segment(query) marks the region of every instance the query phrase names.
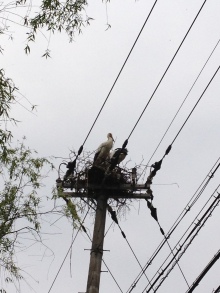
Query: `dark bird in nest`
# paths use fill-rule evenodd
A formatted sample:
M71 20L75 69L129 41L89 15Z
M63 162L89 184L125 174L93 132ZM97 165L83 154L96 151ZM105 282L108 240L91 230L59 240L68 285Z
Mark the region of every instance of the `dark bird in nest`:
M110 153L110 160L116 160L114 159L118 158L117 163L118 164L119 164L124 160L128 153L128 151L125 147L125 149L121 148L118 148L114 150Z

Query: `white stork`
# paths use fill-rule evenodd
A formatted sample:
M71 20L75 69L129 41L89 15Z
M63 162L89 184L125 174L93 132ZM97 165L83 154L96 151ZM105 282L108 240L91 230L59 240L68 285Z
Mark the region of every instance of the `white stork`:
M114 140L112 135L113 134L109 133L107 135L108 140L107 141L102 143L98 148L96 152L94 157L94 161L93 164L96 165L101 165L109 156L110 151L112 148Z
M128 151L125 147L125 149L121 148L118 148L114 150L110 153L110 159L113 159L117 157L118 155L118 159L117 164L119 164L124 160L128 153Z

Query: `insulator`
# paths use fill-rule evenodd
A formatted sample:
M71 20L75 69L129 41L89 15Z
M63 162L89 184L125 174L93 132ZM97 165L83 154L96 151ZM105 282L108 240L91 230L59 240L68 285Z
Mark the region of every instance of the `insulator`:
M126 236L124 232L122 230L121 232L123 237L126 239Z
M82 224L81 226L82 228L85 233L86 233L86 229Z
M169 145L165 153L165 155L169 154L170 151L172 147L172 145Z
M128 139L127 138L123 144L122 149L125 149L128 143Z
M133 184L137 183L136 182L137 176L137 169L136 168L132 168L132 174L131 175Z
M71 172L73 172L75 168L76 163L76 159L72 162L68 162L67 167Z
M166 235L165 234L162 228L160 226L160 230L162 234L162 235Z
M152 166L155 170L156 171L160 170L162 162L162 158L160 161L154 163Z
M83 149L83 145L79 148L78 152L78 156L82 153Z

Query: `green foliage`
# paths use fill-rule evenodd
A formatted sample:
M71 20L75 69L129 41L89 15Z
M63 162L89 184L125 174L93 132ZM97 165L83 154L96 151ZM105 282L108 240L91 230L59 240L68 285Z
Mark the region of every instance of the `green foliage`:
M41 239L40 234L42 212L40 211L41 198L39 194L45 168L53 169L53 165L45 158L38 157L37 152L26 147L25 144L25 139L14 146L12 133L8 131L6 126L8 121L15 121L10 115L11 108L16 101L15 96L16 88L10 79L6 78L3 70L0 70L0 182L1 186L0 193L0 263L1 271L4 270L5 277L5 283L14 283L22 278L17 262L15 260L16 248L20 247L24 248L25 244L21 238L23 234L28 234L29 239ZM79 220L75 204L69 200L63 206L62 214L69 218L75 227L75 220Z
M49 161L45 158L41 158L35 157L36 153L25 147L23 142L13 149L8 144L7 149L7 156L0 150L0 159L1 165L0 170L1 180L4 185L3 189L0 192L0 266L6 270L10 274L17 279L21 278L18 268L14 259L15 255L15 247L21 243L19 237L21 235L28 232L30 235L38 234L40 230L40 220L41 214L39 208L41 200L37 192L41 186L42 175L42 171L45 165L49 165L53 167Z
M36 152L26 147L24 141L14 146L12 133L7 128L7 121L17 122L10 115L11 108L16 102L15 96L17 89L11 79L7 78L3 69L0 69L0 182L1 186L0 195L0 261L1 273L3 269L6 283L12 283L22 278L17 262L15 260L16 248L22 246L22 239L21 237L24 233L33 239L40 238L41 218L42 214L40 210L41 198L39 194L43 177L42 174L46 167L53 168L53 165L45 158L38 157ZM32 6L32 0L18 0L16 1L2 1L0 4L0 13L1 17L0 30L0 34L5 34L12 40L10 24L21 24L20 20L23 19L23 26L27 34L27 43L24 50L27 55L31 52L30 43L35 42L37 31L45 29L50 33L65 31L72 42L75 31L81 32L82 26L88 25L91 19L86 14L85 9L88 4L86 0L68 0L64 1L52 0L42 0L37 3L41 3L40 7ZM74 226L76 226L75 221L80 221L77 211L77 207L72 201L58 195L66 201L66 203L63 208L64 215L71 220ZM50 51L48 48L42 56L46 58L50 57ZM5 293L5 290L1 287L0 292ZM3 53L3 49L0 45L0 53ZM32 110L36 107L33 105ZM17 13L17 8L20 8Z
M9 111L11 107L11 106L15 101L14 95L14 91L17 89L14 85L11 79L5 77L5 74L3 69L0 69L0 115L1 119L8 119L9 117Z
M18 266L15 260L15 255L16 249L22 242L20 238L23 233L27 233L35 239L39 235L41 215L40 210L39 211L41 199L38 193L41 186L41 182L43 178L42 173L47 164L51 168L53 168L52 164L45 158L38 158L36 152L25 147L24 141L12 147L12 133L7 130L7 121L16 121L10 115L11 108L16 101L15 96L16 88L11 80L5 76L4 72L1 68L0 73L0 182L1 186L0 195L0 262L1 272L5 270L5 282L9 283L22 278L19 272ZM5 289L1 289L3 293Z
M66 0L62 1L56 0L41 0L34 4L31 0L21 0L13 1L13 0L9 3L5 1L0 2L0 11L1 19L5 21L0 24L0 34L4 34L12 38L11 27L13 24L13 28L17 24L20 28L22 25L25 29L25 32L27 36L27 42L24 50L27 55L31 52L30 42L35 42L37 33L40 32L46 37L48 33L65 32L69 38L70 41L73 41L75 32L82 33L82 27L89 25L91 20L94 20L86 14L86 9L88 5L87 0ZM46 58L50 57L48 47L42 57ZM0 53L3 53L3 48L0 46Z
M17 88L14 85L10 78L5 77L4 69L0 69L0 146L2 154L1 155L1 159L4 163L7 157L7 142L10 141L10 140L12 136L11 132L6 129L5 124L6 121L11 120L16 121L10 117L9 116L9 112L11 108L11 107L15 102L15 100L14 93Z
M56 200L60 198L61 198L65 201L66 205L63 206L63 214L64 214L66 218L70 219L70 220L74 227L78 227L78 223L82 222L81 221L77 211L77 208L80 209L78 205L73 202L72 201L72 200L68 198L64 195L62 187L58 188L57 190L57 188L53 190L53 199Z
M86 0L67 0L62 2L57 0L43 0L40 8L40 12L33 18L27 19L26 17L25 23L32 27L32 31L27 38L32 41L35 39L35 34L37 29L46 27L49 31L53 32L57 31L61 32L61 31L65 30L71 41L73 38L75 31L81 32L81 28L84 24L88 24L91 19L83 14L85 8L88 4Z

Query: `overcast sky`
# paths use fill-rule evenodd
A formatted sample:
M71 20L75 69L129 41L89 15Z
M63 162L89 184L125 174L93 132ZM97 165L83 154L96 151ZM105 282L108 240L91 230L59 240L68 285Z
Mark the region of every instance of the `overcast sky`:
M36 43L32 45L30 56L26 56L24 52L26 34L24 29L12 27L15 32L13 42L1 36L5 54L0 56L1 66L14 81L22 94L38 107L35 116L17 104L13 110L14 117L21 121L18 127L13 129L15 138L20 140L24 134L27 138L27 144L38 151L40 156L51 156L68 158L71 149L77 151L84 140L139 32L152 6L155 1L112 1L106 5L100 1L96 3L89 2L87 14L94 19L89 27L83 28L83 33L75 36L74 42L69 43L68 38L64 33L50 36L51 59L41 58L47 46L47 41L42 34L38 34ZM152 94L204 1L198 0L159 0L156 5L127 63L84 147L85 151L94 151L100 143L106 140L107 133L111 131L116 141L115 147L120 147L128 136ZM220 72L218 72L175 142L169 155L165 157L162 167L153 181L154 205L157 209L159 221L164 231L168 231L208 173L220 156L219 147ZM145 165L149 160L170 123L220 38L220 1L213 0L206 3L161 84L128 142L128 157L130 169L144 159ZM21 283L21 292L48 292L71 243L72 229L67 220L61 219L51 226L53 219L49 218L43 229L45 233L58 233L53 235L45 235L44 241L51 250L39 245L35 245L17 256L23 267L36 281L26 274L24 275L32 287L33 291L25 284ZM142 266L145 265L163 238L157 224L151 216L145 201L133 203L126 215L120 218L120 225ZM181 259L179 264L190 286L219 249L219 212L218 206ZM111 252L104 252L104 259L123 292L127 291L141 270L128 245L117 226L113 225L105 237L105 249ZM72 293L85 292L90 254L88 250L92 244L82 231L77 237L73 245L71 258L68 256L51 291L55 293L59 292ZM201 95L220 64L220 44L215 50L172 125L150 163L160 160ZM174 247L180 238L219 184L219 170L201 197L169 240L170 247ZM188 287L177 265L157 291L185 293ZM200 283L195 292L210 293L220 285L219 273L220 261L218 261ZM166 244L146 272L150 280L171 251ZM121 292L109 273L103 272L101 278L100 293ZM56 171L49 176L41 195L51 197L51 190L58 176ZM143 275L132 293L142 293L149 282ZM86 218L85 225L91 236L93 231L93 215ZM26 99L20 96L20 102L24 107L31 108ZM63 159L53 159L57 168ZM112 224L108 214L106 228ZM52 201L48 201L45 205L52 206ZM107 30L107 22L112 26ZM10 293L16 290L10 287Z

